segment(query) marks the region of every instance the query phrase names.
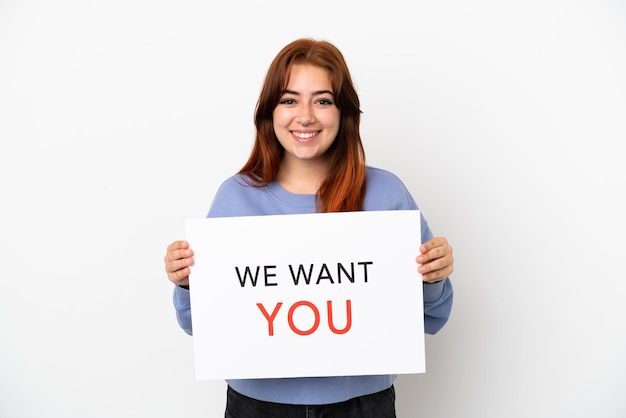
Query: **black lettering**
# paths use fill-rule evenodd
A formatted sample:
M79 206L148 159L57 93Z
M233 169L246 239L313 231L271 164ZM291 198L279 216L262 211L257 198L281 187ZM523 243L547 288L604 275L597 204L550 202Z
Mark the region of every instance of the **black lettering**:
M241 287L244 287L246 283L246 279L249 277L253 287L257 286L256 285L260 269L260 266L257 266L255 275L253 277L249 266L246 266L243 278L242 277L238 267L235 267L239 280Z
M365 261L367 262L360 262L356 263L359 265L363 265L364 269L364 281L366 284L368 280L367 271L367 266L373 264L373 262L369 261Z
M277 267L274 265L270 266L264 266L264 272L265 282L265 286L277 286L277 283L269 283L268 280L269 277L276 277L276 274L274 273L268 273L269 268L270 269L274 269Z
M331 284L334 284L334 281L331 276L327 266L326 263L323 263L319 273L318 278L316 284L319 284L321 280L325 279L329 279Z
M341 283L341 279L342 273L343 272L351 283L354 283L354 263L352 262L350 263L351 269L351 273L349 274L342 264L343 263L339 263L337 264L338 276L338 283Z
M313 265L314 264L311 264L309 269L308 276L306 273L302 264L300 264L298 268L298 272L295 276L292 265L289 265L289 267L291 274L292 279L295 285L299 285L300 275L301 273L307 285L310 284L310 280L312 275Z

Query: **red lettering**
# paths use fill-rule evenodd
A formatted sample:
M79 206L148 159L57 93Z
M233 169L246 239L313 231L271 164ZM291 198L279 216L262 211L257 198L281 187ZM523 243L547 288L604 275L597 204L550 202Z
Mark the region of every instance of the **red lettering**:
M257 303L257 305L268 322L268 332L269 336L273 336L274 334L273 321L275 318L279 310L282 305L282 302L279 302L275 307L271 315L268 314L262 303ZM291 314L291 309L290 312Z
M293 332L300 335L309 335L316 331L319 325L320 321L320 316L319 311L316 306L312 303L307 301L299 301L294 304L289 310L288 315L288 321L289 325ZM298 329L295 325L293 321L293 314L297 308L304 305L309 307L313 312L315 316L315 321L313 325L310 329L305 331Z
M320 322L320 312L314 303L302 300L295 303L291 306L288 312L287 322L291 330L296 334L304 336L313 334L319 328ZM333 316L333 310L332 301L325 302L327 306L328 324L330 331L339 335L347 333L351 329L352 323L352 319L351 300L346 300L346 325L341 329L337 328L334 323ZM294 321L295 310L303 306L308 307L312 312L314 316L314 321L312 325L309 329L302 329L297 326ZM258 308L262 313L268 323L268 336L274 336L274 322L283 303L278 302L270 315L262 303L257 303Z
M333 321L332 305L332 301L327 301L328 323L330 329L333 333L338 334L345 334L350 330L352 321L351 308L351 300L346 300L346 326L340 330L335 327Z

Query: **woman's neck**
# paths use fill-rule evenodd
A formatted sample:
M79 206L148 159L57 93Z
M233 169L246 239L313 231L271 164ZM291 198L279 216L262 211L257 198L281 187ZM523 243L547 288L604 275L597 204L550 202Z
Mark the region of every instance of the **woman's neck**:
M318 162L301 162L297 164L291 164L283 160L281 164L277 179L278 183L286 190L295 194L316 194L326 177L326 165Z

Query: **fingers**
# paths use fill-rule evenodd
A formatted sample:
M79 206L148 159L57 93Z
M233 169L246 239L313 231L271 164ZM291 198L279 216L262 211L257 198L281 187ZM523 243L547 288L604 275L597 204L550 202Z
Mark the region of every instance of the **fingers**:
M185 286L189 284L188 275L189 277L190 271L189 266L193 265L193 252L189 247L188 241L176 241L168 245L166 254L164 258L165 270L170 281L178 285Z
M176 241L168 245L164 260L166 264L166 270L167 272L178 270L177 266L173 265L170 265L171 262L179 259L191 256L193 254L189 248L189 244L185 241Z
M423 244L420 248L420 255L416 257L416 262L419 264L418 271L422 276L422 280L429 283L437 282L446 278L454 271L454 265L453 250L446 239L442 237L437 237Z
M428 254L431 250L439 248L443 248L447 247L451 249L446 238L444 237L435 237L423 244L420 248L420 254Z
M453 264L453 258L451 254L446 256L432 261L426 264L424 264L418 267L418 272L422 275L422 279L424 282L433 283L444 279L448 277L452 273L454 269Z
M174 250L185 249L189 248L189 244L187 241L181 240L177 240L168 245L167 250L168 253Z
M177 271L173 273L168 273L168 279L173 283L179 286L189 286L189 276L190 272L189 268L185 268Z

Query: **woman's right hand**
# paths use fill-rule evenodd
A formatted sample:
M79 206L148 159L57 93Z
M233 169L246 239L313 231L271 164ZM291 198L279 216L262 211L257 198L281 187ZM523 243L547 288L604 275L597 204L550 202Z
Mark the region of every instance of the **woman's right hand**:
M182 241L175 241L168 246L166 254L164 258L166 272L170 281L179 286L189 286L189 277L190 271L189 266L193 265L193 252L189 247L189 242L180 240Z

